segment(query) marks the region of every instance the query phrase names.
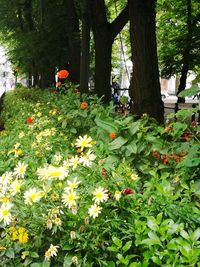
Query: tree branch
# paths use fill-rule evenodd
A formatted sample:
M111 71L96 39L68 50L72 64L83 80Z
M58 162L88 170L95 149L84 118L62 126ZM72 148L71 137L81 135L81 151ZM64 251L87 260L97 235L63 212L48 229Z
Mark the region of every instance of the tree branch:
M126 24L128 22L129 18L129 11L128 4L117 17L110 25L110 36L113 41L114 39L120 32Z

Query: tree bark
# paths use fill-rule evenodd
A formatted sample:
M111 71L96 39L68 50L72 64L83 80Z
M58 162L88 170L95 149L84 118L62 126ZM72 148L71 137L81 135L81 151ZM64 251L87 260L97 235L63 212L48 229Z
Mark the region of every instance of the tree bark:
M95 50L95 92L99 97L104 96L104 101L109 102L111 98L110 78L111 74L111 67L112 67L111 63L112 45L116 36L120 32L127 22L129 17L128 12L128 7L126 7L112 23L108 23L106 15L106 9L104 0L93 0L93 3L91 7L92 27L93 32L94 36Z
M151 117L155 118L159 123L162 123L164 119L164 108L161 96L159 77L157 54L156 36L155 29L155 10L156 0L147 0L143 1L139 0L129 0L131 45L132 49L133 72L130 87L130 95L133 101L132 112L140 117L142 114L147 113Z
M87 93L89 92L88 83L89 79L89 75L90 51L90 33L91 23L90 14L89 10L90 6L89 0L85 0L84 3L82 13L82 29L81 48L81 54L80 73L80 89L82 93Z
M74 0L64 0L65 3L66 13L67 30L68 36L68 42L67 46L68 52L68 59L69 67L68 65L69 75L69 80L75 84L79 84L80 82L80 38L79 21L76 10Z
M190 54L192 38L192 18L191 20L192 12L192 2L191 0L187 0L187 33L186 44L185 49L183 55L183 62L181 72L180 83L178 88L177 95L185 89L186 87L187 76L190 66L189 61L190 63ZM185 101L185 99L180 97L178 97L178 103L184 103ZM177 112L178 110L178 105L175 111Z

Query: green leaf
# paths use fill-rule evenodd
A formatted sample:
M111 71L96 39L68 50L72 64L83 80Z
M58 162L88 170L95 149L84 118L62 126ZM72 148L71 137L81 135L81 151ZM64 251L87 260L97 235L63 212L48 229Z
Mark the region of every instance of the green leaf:
M190 87L192 88L186 89L178 94L179 97L186 97L187 96L188 97L193 96L200 92L200 88L199 87L194 85L195 86Z
M29 266L34 267L43 267L42 263L38 262L34 263L33 263Z
M120 148L126 143L127 143L128 140L120 136L117 138L109 144L109 149L111 150L115 150Z
M112 239L115 245L119 248L123 247L122 246L122 241L119 239L115 237L112 238Z
M177 122L175 124L174 122L172 135L176 137L180 137L187 128L189 126L185 123Z
M147 222L147 226L152 230L154 231L158 231L159 228L155 220L151 219L150 218Z
M113 125L114 122L113 121L109 121L103 120L97 117L96 119L95 117L95 123L96 123L98 127L102 128L104 130L109 133L112 132L116 132L118 131L117 127Z
M132 244L132 241L127 241L126 243L122 248L122 249L124 253L129 250Z
M116 266L114 262L113 261L109 261L105 263L107 264L104 266L109 267L115 267Z
M188 233L184 230L183 229L180 233L182 237L186 239L187 241L189 238L189 237Z
M199 166L200 162L200 158L187 158L187 159L182 162L184 162L184 166L189 167L194 167Z
M9 258L14 258L15 256L14 250L11 248L9 248L6 252L6 256Z
M191 235L192 242L193 241L197 241L200 237L200 228L197 228Z
M158 245L162 246L159 238L154 232L149 232L148 234L149 238L142 240L141 244L152 245Z
M64 258L63 267L70 267L72 264L72 256L68 254L66 254Z
M137 121L130 124L129 132L131 135L135 135L138 131L141 124L141 122L139 121Z
M137 152L137 148L136 141L133 140L131 143L126 146L127 150L131 153L129 154L136 154Z

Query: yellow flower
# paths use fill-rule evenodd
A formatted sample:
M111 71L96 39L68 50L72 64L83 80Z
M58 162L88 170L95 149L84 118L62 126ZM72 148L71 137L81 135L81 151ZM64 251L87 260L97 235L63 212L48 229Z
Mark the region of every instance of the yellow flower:
M96 202L94 203L100 204L98 203L103 202L107 200L108 198L108 190L105 189L101 187L98 187L92 194L94 195L93 200Z
M78 137L80 138L76 139L76 141L75 146L78 147L82 148L81 149L81 151L85 150L83 149L87 147L92 147L92 146L91 142L93 141L91 137L89 137L86 135L82 136L84 137L80 136Z
M18 237L19 243L24 244L28 242L29 236L28 238L28 233L25 231L20 233L19 231L19 236Z

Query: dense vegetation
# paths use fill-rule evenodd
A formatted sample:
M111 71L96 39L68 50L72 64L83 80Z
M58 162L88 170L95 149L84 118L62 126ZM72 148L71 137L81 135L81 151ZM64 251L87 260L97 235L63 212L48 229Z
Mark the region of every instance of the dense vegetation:
M101 100L95 96L82 95L69 84L67 91L61 91L20 88L6 94L1 119L6 127L0 134L0 246L0 267L18 267L29 266L33 267L90 266L127 266L131 267L158 266L199 266L200 258L200 197L199 170L200 163L199 152L199 126L195 123L188 125L188 118L195 110L183 110L169 117L167 125L159 125L145 113L139 120L134 117L115 113L113 105L104 106Z

